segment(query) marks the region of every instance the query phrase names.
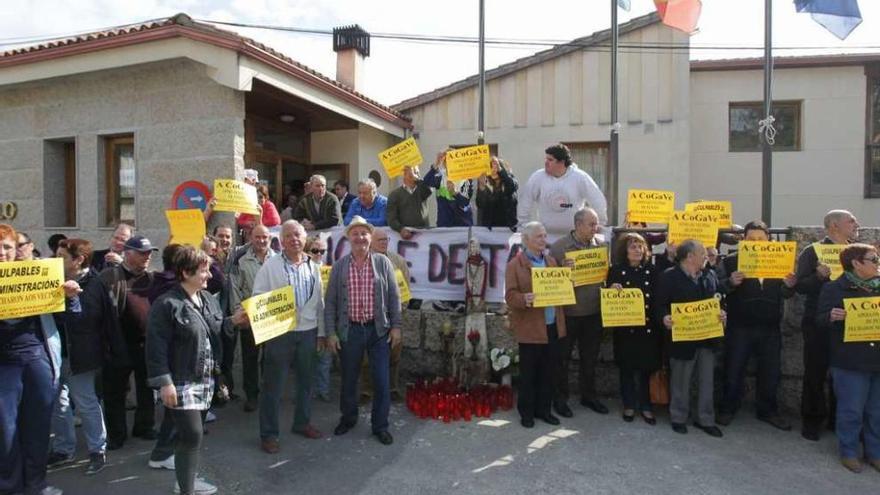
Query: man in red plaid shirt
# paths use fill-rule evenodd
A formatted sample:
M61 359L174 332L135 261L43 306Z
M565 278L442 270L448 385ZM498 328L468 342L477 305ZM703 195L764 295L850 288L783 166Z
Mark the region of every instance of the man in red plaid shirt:
M387 257L369 252L374 227L356 215L346 229L346 235L351 245L351 253L341 258L333 265L325 298L325 327L328 338L327 345L331 351L339 351L342 371L341 421L334 431L336 435L344 434L354 427L358 418L357 385L363 354L367 354L374 388L371 418L372 432L382 444L389 445L394 441L388 430L388 415L390 408L389 376L390 349L401 342L401 306L393 265Z

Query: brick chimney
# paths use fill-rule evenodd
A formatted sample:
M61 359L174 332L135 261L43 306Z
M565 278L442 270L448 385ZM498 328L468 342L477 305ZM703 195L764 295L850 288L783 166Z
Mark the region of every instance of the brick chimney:
M336 80L357 91L361 91L364 83L364 60L370 53L370 35L358 25L333 28L333 49L337 54Z

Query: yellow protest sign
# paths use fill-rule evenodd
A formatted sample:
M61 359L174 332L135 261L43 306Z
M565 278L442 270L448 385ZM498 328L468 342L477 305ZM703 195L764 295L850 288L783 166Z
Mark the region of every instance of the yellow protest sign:
M404 304L409 302L411 298L411 295L408 282L405 277L403 273L400 269L395 269L395 274L400 296L400 301Z
M64 280L64 266L61 257L42 260L6 262L0 264L0 320L19 318L47 313L60 312L65 310L65 297L62 287Z
M414 138L410 137L402 142L383 151L378 154L379 159L389 177L392 178L402 175L404 166L418 166L424 161L417 144Z
M533 307L559 306L575 304L574 287L571 278L571 269L566 267L550 267L546 268L532 268L532 289L534 296Z
M605 281L608 269L608 251L606 247L598 247L581 250L566 252L564 258L574 260L574 266L572 270L573 282L575 287L591 284L597 284Z
M672 342L708 340L707 339L722 337L724 333L723 326L720 320L721 305L719 300L715 298L708 299L687 303L675 303L671 304L672 330Z
M860 298L845 298L843 302L846 313L846 317L844 321L844 342L857 342L880 341L880 297L864 297Z
M838 244L825 244L817 242L812 244L820 264L828 265L831 270L830 280L835 280L842 275L843 269L839 256L841 251L846 247L846 245Z
M214 211L227 211L254 214L259 214L256 188L243 182L230 179L218 179L214 181L214 197L217 203L214 207Z
M320 274L322 282L322 291L326 291L327 287L329 286L330 280L330 275L332 270L332 266L326 265L320 265Z
M489 175L490 171L490 161L491 159L488 145L478 145L469 147L451 150L447 152L445 161L449 180L454 181L466 179L476 178L483 174Z
M668 237L667 242L672 243L677 245L688 239L699 241L706 247L714 247L717 241L719 216L715 213L705 212L700 212L674 211L669 220L668 225Z
M287 285L281 288L272 291L257 295L242 301L242 307L248 316L256 345L288 332L296 327L296 309L293 286Z
M600 307L603 327L622 327L645 326L646 322L645 304L644 295L641 289L633 288L625 288L620 290L616 289L600 289Z
M717 214L719 217L719 228L732 228L732 203L729 201L709 201L701 200L696 202L688 203L685 206L685 211L697 213L710 212Z
M737 270L744 273L747 278L758 278L779 279L784 278L789 274L794 272L797 244L793 242L749 241L740 241L737 256Z
M199 248L206 233L205 221L203 213L200 209L186 209L184 210L166 210L165 214L168 221L171 234L171 238L170 243L182 244L186 244Z
M667 223L669 218L674 211L675 193L670 191L629 189L628 193L627 210L629 222L660 223Z

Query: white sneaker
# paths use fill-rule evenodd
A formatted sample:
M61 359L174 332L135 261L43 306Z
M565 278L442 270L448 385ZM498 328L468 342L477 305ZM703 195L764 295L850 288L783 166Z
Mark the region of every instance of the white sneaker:
M196 495L212 495L218 492L217 487L208 483L201 478L196 477L194 484L194 489L193 493ZM179 485L175 483L174 494L180 494L181 492Z
M160 469L175 470L175 459L173 454L164 460L160 461L149 460L148 465L151 469Z

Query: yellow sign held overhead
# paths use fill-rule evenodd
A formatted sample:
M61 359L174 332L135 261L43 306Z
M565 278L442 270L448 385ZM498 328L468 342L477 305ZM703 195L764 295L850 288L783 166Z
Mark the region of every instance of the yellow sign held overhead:
M627 210L629 222L659 223L667 223L674 210L675 197L675 193L671 191L630 189L628 192Z
M61 257L41 260L5 262L0 265L0 320L20 318L48 313L60 312L65 310L65 296L62 286L64 282L64 266Z
M571 269L566 267L559 267L537 268L533 267L531 272L532 278L532 288L534 296L533 307L561 306L575 304L574 287L571 278Z
M797 246L796 242L748 241L739 241L737 256L737 270L744 273L747 278L758 278L781 279L794 272Z
M846 316L844 322L844 342L859 342L880 341L880 297L863 297L861 298L844 298L843 303Z
M677 245L688 239L699 241L706 247L714 247L717 241L719 216L715 213L705 212L700 212L674 211L668 223L668 238L667 242Z
M835 280L841 276L844 270L839 258L840 252L847 246L842 244L825 244L818 242L812 244L820 264L828 265L831 270L830 280Z
M488 145L479 145L463 148L450 150L446 152L446 157L445 161L449 180L456 181L466 179L476 178L484 174L489 175L491 169L490 165L491 159L490 153Z
M292 286L288 285L278 289L251 297L241 302L242 307L248 316L256 345L260 344L294 329L296 325L296 311L295 298Z
M380 152L378 155L380 162L383 166L389 178L393 178L402 175L404 166L417 166L424 162L418 146L414 138L411 137L398 144Z
M721 310L720 300L714 298L687 303L675 303L671 304L672 331L672 342L697 341L723 337L724 331L720 318Z
M227 211L252 214L259 214L256 188L243 182L230 179L218 179L214 181L214 197L217 203L214 207L214 211Z
M685 206L685 211L690 212L697 213L710 212L719 215L719 228L723 229L732 227L732 203L729 201L709 201L701 200L696 202L688 203Z
M400 269L395 269L395 274L400 296L400 300L402 304L408 303L412 297L410 291L408 282L405 277L403 273Z
M203 212L199 209L187 209L183 210L166 210L165 214L168 221L171 234L171 238L170 243L190 245L197 248L199 247L206 234L205 220Z
M600 290L600 303L602 322L602 327L626 327L645 326L647 322L646 318L644 294L641 289L634 288L614 289L604 289Z
M606 278L608 270L608 249L605 247L597 247L582 250L566 252L564 258L574 260L574 266L572 270L574 286L576 287L604 282Z

